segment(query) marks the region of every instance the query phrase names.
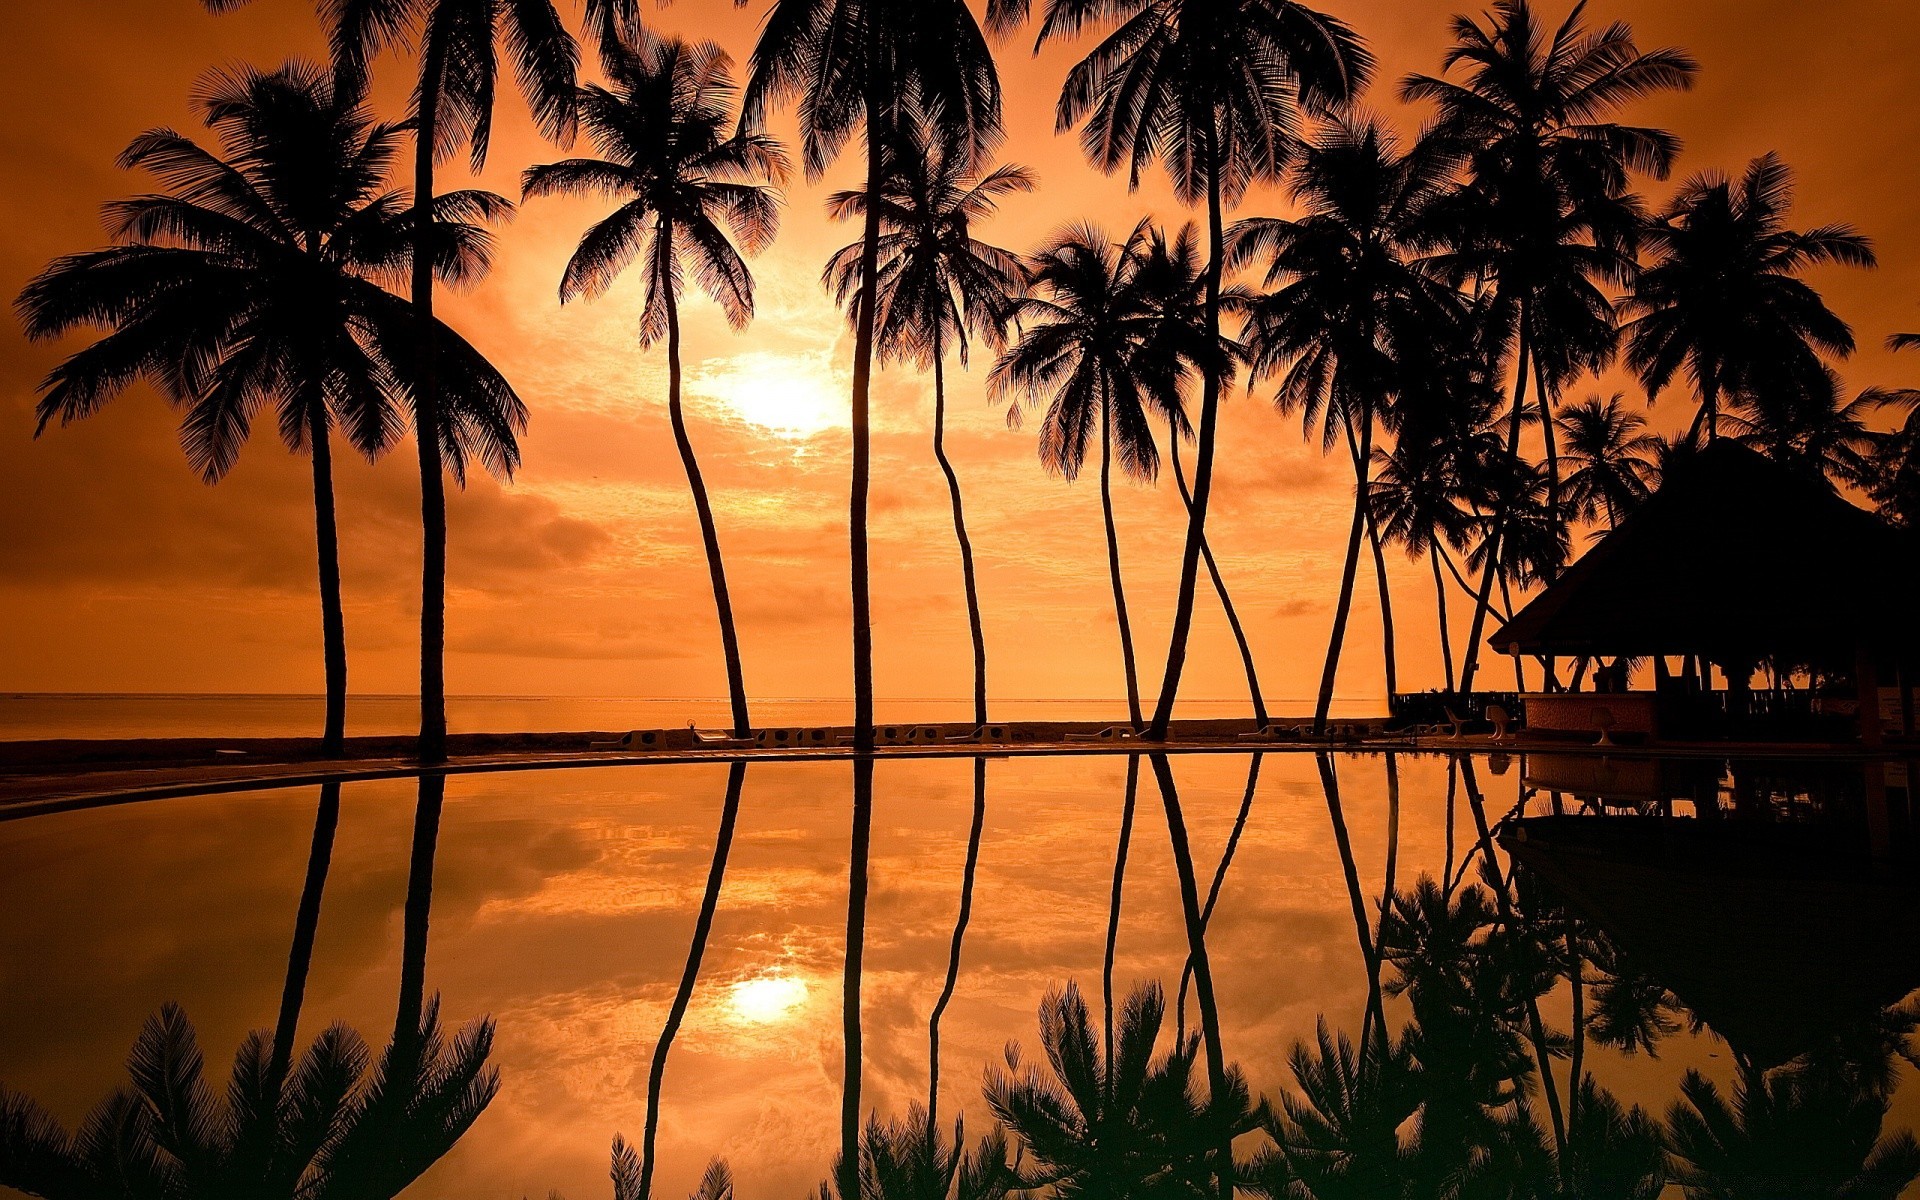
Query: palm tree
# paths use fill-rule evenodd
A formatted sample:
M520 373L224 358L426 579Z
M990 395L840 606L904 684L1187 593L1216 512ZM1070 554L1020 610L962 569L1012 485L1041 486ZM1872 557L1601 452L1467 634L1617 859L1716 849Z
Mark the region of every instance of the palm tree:
M785 157L767 135L733 132L731 61L716 45L642 35L637 43L605 45L601 56L611 86L583 85L576 100L577 111L602 158L576 158L528 168L523 177L523 195L606 194L622 199L622 206L588 230L566 268L560 287L560 301L602 295L628 265L641 262L647 290L638 336L643 349L665 337L668 361L668 409L678 451L695 503L718 616L736 739L752 736L738 638L713 512L683 413L679 305L685 264L737 330L753 318L753 280L728 231L753 253L770 244L778 227L778 198L770 185L785 177Z
M926 1109L914 1104L903 1121L882 1121L877 1115L871 1118L863 1135L857 1172L859 1190L851 1200L1003 1200L1012 1192L1017 1178L1007 1165L1006 1134L996 1126L968 1151L962 1119L956 1118L951 1143ZM815 1200L836 1200L839 1195L832 1182L824 1182L815 1194ZM834 1163L834 1178L842 1178L842 1163Z
M1818 1070L1789 1070L1770 1075L1745 1067L1735 1079L1731 1104L1715 1085L1690 1069L1666 1121L1675 1177L1690 1200L1726 1200L1749 1195L1792 1195L1798 1197L1896 1197L1920 1178L1920 1145L1908 1130L1882 1137L1887 1098L1854 1090Z
M1018 424L1022 405L1048 404L1039 434L1039 455L1048 471L1073 481L1082 469L1097 424L1100 448L1100 486L1110 572L1131 720L1136 730L1144 724L1111 497L1111 467L1117 454L1123 472L1138 479L1153 478L1159 465L1148 409L1166 410L1190 359L1165 353L1165 331L1139 282L1139 244L1147 225L1143 221L1125 244L1115 244L1104 232L1089 226L1069 227L1029 258L1029 292L1013 309L1022 334L989 373L989 389L1020 401L1008 408L1009 424Z
M1829 225L1801 232L1785 225L1791 201L1791 172L1772 152L1751 161L1738 183L1712 172L1692 177L1642 235L1652 257L1624 303L1627 361L1654 400L1684 366L1700 402L1687 441L1716 437L1723 402L1746 407L1774 387L1816 387L1825 370L1821 354L1845 356L1855 348L1851 330L1798 275L1808 268L1829 263L1868 268L1876 262L1867 239L1846 225Z
M1369 530L1368 481L1376 426L1395 422L1394 401L1413 379L1433 371L1434 349L1460 336L1462 315L1455 293L1423 271L1420 259L1431 246L1432 209L1444 196L1453 161L1427 143L1402 152L1390 132L1370 120L1354 118L1336 123L1302 151L1289 183L1305 214L1296 219L1254 218L1235 225L1231 249L1236 263L1264 262L1267 293L1251 302L1246 339L1254 378L1281 376L1274 402L1283 414L1299 414L1310 436L1316 424L1324 451L1345 439L1357 481L1339 595L1315 708L1315 730L1325 729L1352 597L1362 536Z
M474 221L499 216L509 206L491 193L468 191L439 197L432 250L415 257L404 218L406 194L383 189L401 127L374 121L358 88L335 82L314 65L294 61L270 73L248 68L213 74L201 88L200 111L221 142L218 152L170 129L148 130L130 144L119 163L153 171L168 190L108 205L109 225L122 245L58 259L26 286L16 303L30 337L51 338L83 325L105 328L109 333L65 360L44 381L36 433L91 415L131 384L144 378L183 414L180 434L191 465L211 484L232 468L262 406L274 404L282 440L311 460L327 695L323 751L337 754L343 746L347 674L331 452L334 427L370 459L390 446L401 427L395 401L417 388L412 359L413 315L379 284L405 276L413 260L448 282L472 280L487 267L489 238ZM497 473L511 474L526 412L506 382L457 333L436 324L453 416L444 431L458 473L471 452Z
M929 1131L938 1132L938 1114L940 1050L940 1023L957 988L965 936L970 919L986 810L986 758L977 755L973 761L973 807L957 915L951 940L948 965L942 989L929 1015L929 1081L925 1123Z
M1920 525L1920 389L1900 388L1869 388L1862 396L1871 398L1877 407L1904 411L1906 415L1897 428L1877 439L1873 457L1873 479L1867 489L1882 515L1893 523L1905 527ZM1887 341L1888 348L1895 351L1920 347L1920 334L1893 334Z
M1300 1093L1283 1092L1280 1104L1268 1112L1264 1123L1275 1145L1254 1161L1254 1192L1271 1200L1308 1196L1316 1200L1366 1200L1416 1196L1421 1179L1414 1168L1415 1148L1405 1143L1400 1130L1418 1112L1423 1091L1421 1075L1406 1038L1396 1042L1383 1038L1376 1052L1364 1040L1358 1051L1344 1033L1330 1033L1323 1019L1318 1025L1315 1046L1296 1042L1289 1062Z
M863 752L873 747L873 689L867 514L870 467L869 401L876 334L882 195L887 179L886 148L915 113L934 117L933 136L966 162L974 162L1000 130L1000 87L995 65L978 22L965 0L775 0L762 26L743 103L742 126L758 129L775 105L798 99L805 168L810 179L819 179L858 127L865 137L864 213L858 280L851 404L852 462L850 496L851 585L853 604L854 747ZM857 1160L857 1129L843 1133L843 1159L850 1174Z
M268 1076L269 1036L256 1030L242 1042L223 1100L209 1087L195 1029L179 1006L168 1004L146 1021L128 1058L129 1086L117 1090L92 1110L72 1135L31 1098L0 1088L0 1185L49 1200L90 1200L101 1195L153 1200L179 1196L242 1195L269 1200L385 1200L398 1194L453 1148L498 1092L498 1074L489 1064L492 1023L476 1022L448 1044L435 1028L428 1031L433 1072L402 1080L387 1073L385 1061L370 1074L371 1056L357 1033L336 1023L315 1039L283 1085ZM376 1144L386 1153L372 1158L361 1151Z
M1678 151L1678 140L1664 131L1620 124L1606 118L1629 102L1652 93L1689 88L1698 66L1677 48L1641 52L1624 22L1591 31L1582 24L1583 1L1550 33L1527 0L1499 0L1486 24L1456 16L1443 70L1465 64L1465 81L1415 74L1402 81L1402 98L1434 101L1439 109L1435 135L1457 145L1467 156L1467 178L1452 213L1454 252L1444 263L1447 277L1485 296L1489 358L1500 362L1511 347L1515 362L1509 452L1517 455L1529 383L1537 385L1547 461L1548 506L1560 509L1559 474L1551 411L1551 397L1581 370L1603 366L1614 348L1613 310L1603 287L1629 281L1640 211L1629 190L1630 171L1665 178ZM1470 691L1493 580L1482 575L1460 685ZM1506 504L1497 509L1494 536L1500 536Z
M974 659L974 723L987 724L986 654L972 548L965 526L960 483L945 450L945 356L952 347L965 366L972 336L997 349L1005 346L1005 326L1024 283L1018 256L973 237L973 227L991 216L1004 196L1032 190L1036 178L1024 168L1010 163L990 170L930 134L925 117L916 117L895 132L901 144L887 149L887 171L880 195L881 217L876 281L879 291L875 338L882 359L906 360L931 369L934 377L933 450L947 483L961 562ZM829 262L825 278L837 301L857 316L863 242L842 248ZM830 210L839 220L864 215L867 193L843 190L830 200Z
M1872 458L1880 437L1867 423L1885 401L1871 391L1846 400L1838 374L1823 364L1790 387L1777 378L1754 394L1741 417L1726 416L1725 421L1739 441L1826 485L1871 486L1876 477Z
M649 1065L647 1117L631 1197L643 1200L650 1196L663 1083L668 1054L691 1000L718 905L735 830L747 764L745 760L737 760L730 765L718 830L707 880L682 975ZM623 1143L617 1136L613 1152L614 1162L620 1162Z
M1604 517L1610 530L1648 494L1655 435L1648 433L1645 416L1625 406L1622 393L1603 399L1597 395L1565 407L1557 418L1568 466L1562 485L1568 519L1592 523Z
M1375 476L1369 484L1371 515L1383 538L1403 546L1410 557L1427 556L1435 585L1437 620L1446 688L1450 694L1455 689L1455 674L1441 557L1443 543L1463 550L1472 518L1461 505L1460 493L1444 446L1434 440L1416 435L1404 426L1391 451L1375 450Z
M1167 349L1152 357L1179 363L1186 355L1188 346L1204 346L1207 340L1200 322L1204 312L1205 270L1199 259L1196 228L1189 222L1170 238L1164 228L1148 228L1136 280L1159 315L1161 335ZM1269 720L1248 640L1210 545L1203 532L1201 544L1202 557L1239 652L1247 679L1256 728L1266 729ZM1183 507L1191 521L1193 500L1180 457L1181 442L1193 438L1193 429L1185 414L1178 383L1167 388L1168 454ZM1218 339L1219 362L1229 362L1241 352L1238 344L1223 336ZM1239 308L1245 299L1235 290L1222 296Z
M268 1064L269 1091L278 1090L291 1067L293 1050L317 933L319 918L338 825L341 783L337 782L322 783L308 861L296 915L294 936L289 953L289 963Z
M1059 131L1080 125L1082 145L1095 165L1110 173L1126 167L1131 186L1156 158L1164 165L1182 202L1206 207L1208 250L1202 323L1209 338L1219 337L1226 247L1224 214L1254 181L1279 179L1303 111L1323 115L1353 100L1372 71L1372 58L1346 23L1293 0L1049 0L1035 47L1055 38L1075 36L1096 23L1114 30L1068 73L1055 116ZM1211 496L1218 408L1228 363L1204 368L1192 501L1167 665L1149 736L1164 740L1184 667L1205 521ZM1005 0L1007 18L1027 12L1030 0Z
M1197 1200L1218 1194L1210 1164L1220 1142L1254 1127L1253 1105L1237 1068L1225 1102L1195 1100L1192 1081L1199 1040L1190 1036L1156 1058L1154 1050L1164 1017L1164 998L1157 984L1140 985L1124 1002L1114 1056L1107 1057L1097 1048L1089 1010L1075 983L1049 992L1040 1005L1040 1036L1048 1070L1023 1062L1017 1042L1009 1046L1007 1066L989 1068L985 1097L996 1116L1021 1143L1014 1170L1021 1191L1051 1188L1059 1195L1140 1197L1144 1200Z
M363 0L329 7L334 19L329 34L339 74L363 79L371 56L391 42L410 40L419 50L410 124L414 134L412 223L415 241L427 245L437 238L436 166L465 146L473 172L482 170L488 153L503 50L511 59L516 80L543 137L570 141L575 125L577 46L550 0ZM425 259L415 258L408 288L417 323L414 416L421 488L423 540L419 757L427 763L445 759L445 680L446 509L443 474L450 466L439 446L445 435L428 436L450 419L442 395L446 366L434 337L434 278ZM589 0L589 19L603 30L613 27L612 13L624 11L631 26L631 0Z

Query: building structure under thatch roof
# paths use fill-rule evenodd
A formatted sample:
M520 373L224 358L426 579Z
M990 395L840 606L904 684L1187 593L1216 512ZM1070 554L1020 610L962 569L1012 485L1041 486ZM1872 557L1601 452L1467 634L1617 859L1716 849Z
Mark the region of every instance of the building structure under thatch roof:
M1606 661L1652 656L1661 686L1667 684L1666 655L1721 667L1728 687L1717 694L1689 675L1685 690L1732 721L1791 706L1784 697L1752 694L1746 683L1762 662L1853 679L1864 725L1877 726L1880 683L1900 681L1905 695L1920 664L1920 542L1839 496L1824 484L1729 440L1719 440L1673 465L1663 486L1492 635L1488 643L1500 653ZM1633 715L1626 728L1653 735L1656 690L1639 703L1617 695L1608 716ZM1529 723L1540 726L1536 711L1578 710L1564 699L1529 705Z

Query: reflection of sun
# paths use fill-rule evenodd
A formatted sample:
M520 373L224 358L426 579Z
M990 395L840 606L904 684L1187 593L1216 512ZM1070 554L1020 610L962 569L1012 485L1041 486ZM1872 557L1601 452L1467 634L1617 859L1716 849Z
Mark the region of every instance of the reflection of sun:
M719 401L741 419L781 438L803 439L849 423L849 397L822 356L755 351L707 362L696 374L690 389Z
M728 1008L737 1019L756 1024L771 1024L792 1016L808 999L809 989L804 980L793 976L766 975L733 983L729 989Z

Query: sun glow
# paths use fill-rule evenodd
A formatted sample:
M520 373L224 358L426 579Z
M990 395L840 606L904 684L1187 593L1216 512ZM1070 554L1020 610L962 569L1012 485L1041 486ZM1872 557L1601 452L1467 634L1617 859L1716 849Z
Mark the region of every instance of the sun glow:
M797 441L849 424L849 391L829 365L824 354L788 354L754 351L704 363L690 383L690 391L723 404L734 416L775 436Z
M810 990L804 980L794 976L766 975L733 983L729 989L728 1008L736 1019L753 1024L772 1024L793 1016L807 1001Z

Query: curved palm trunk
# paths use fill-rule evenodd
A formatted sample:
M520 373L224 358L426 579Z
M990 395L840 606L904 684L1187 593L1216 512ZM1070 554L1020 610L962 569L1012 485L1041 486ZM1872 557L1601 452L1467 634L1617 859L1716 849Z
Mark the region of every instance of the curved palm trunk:
M933 451L946 480L950 496L956 539L960 553L973 653L974 677L974 724L981 727L987 723L986 654L972 547L965 525L960 483L944 449L944 416L945 408L943 347L940 330L936 321L932 334L932 347L935 393Z
M1358 940L1368 978L1367 1008L1363 1018L1363 1028L1370 1028L1383 1011L1374 942L1365 910L1365 905L1339 793L1337 778L1331 755L1318 752L1315 756L1345 879Z
M1365 532L1371 550L1379 596L1382 626L1385 687L1390 707L1392 698L1398 692L1397 677L1397 661L1390 589L1383 544L1372 508L1366 501L1369 491L1371 449L1364 451L1354 444L1352 427L1348 422L1347 435L1350 451L1356 455L1356 475L1359 482L1359 493L1365 517Z
M308 863L296 917L294 933L270 1057L267 1094L277 1094L289 1071L309 971L339 817L340 783L328 783L321 786Z
M1222 604L1224 612L1238 649L1248 681L1250 700L1258 729L1266 729L1269 721L1249 644L1209 543L1203 537L1201 544L1202 555L1214 588ZM1170 435L1170 457L1178 490L1191 520L1192 497L1186 482L1180 456L1178 435Z
M1400 793L1397 755L1387 751L1385 758L1388 810L1387 835L1388 844L1384 867L1382 896L1375 925L1371 969L1370 995L1382 996L1380 978L1384 951L1385 919L1395 895L1400 816ZM1368 1045L1376 1015L1370 1010L1363 1022L1361 1042L1363 1049ZM1390 1039L1382 1006L1378 1016L1378 1031L1383 1049Z
M396 1062L413 1062L420 1051L429 924L438 836L444 799L445 776L437 774L420 775L404 911L401 974L393 1043Z
M1128 696L1130 720L1135 731L1142 728L1143 720L1133 642L1125 595L1111 495L1111 434L1112 416L1103 400L1101 408L1101 461L1100 486L1109 565Z
M881 133L874 123L890 99L870 94L866 98L867 171L856 314L851 406L852 457L849 500L850 578L852 597L852 662L854 681L854 749L859 752L871 751L874 745L874 695L867 517L870 476L870 435L869 404L875 336L880 197L884 177ZM867 49L870 59L878 52L879 22L870 22ZM848 1167L857 1182L857 1157L850 1153Z
M1446 691L1452 693L1455 689L1455 677L1444 581L1437 546L1429 542L1429 557L1436 589L1437 619L1440 645L1443 661Z
M986 760L983 756L974 758L974 790L972 820L964 869L959 909L952 937L947 971L943 987L929 1018L929 1070L927 1131L929 1138L935 1138L938 1128L939 1065L940 1055L940 1023L957 987L965 933L969 922L986 809Z
M310 441L319 590L321 602L326 699L321 753L335 757L343 751L348 662L345 641L341 577L328 417L323 402L317 395L308 402L308 433Z
M738 636L714 517L702 474L687 432L682 403L681 336L676 296L670 286L665 290L669 373L668 406L674 437L696 508L722 640L730 696L733 737L742 739L751 736L752 730L744 684ZM654 241L658 252L670 260L672 253L672 225L663 221ZM671 262L666 263L663 278L672 279Z
M422 763L444 762L446 731L444 663L447 520L440 433L443 427L436 361L433 263L430 255L415 252L411 262L410 295L419 325L414 395L423 538L421 604L420 728L417 752ZM429 19L423 52L415 135L413 227L416 247L430 245L433 224L434 154L445 52L438 21Z
M694 991L721 892L735 828L747 763L738 759L730 765L724 801L709 872L683 972L660 1038L654 1049L649 1068L646 1123L643 1136L637 1200L649 1198L653 1172L661 1096L667 1058Z
M1357 482L1353 514L1344 559L1341 583L1316 703L1313 729L1316 735L1324 733L1334 691L1340 655L1348 621L1357 571L1360 546L1366 523L1366 487L1364 470L1359 465L1371 451L1371 426L1370 421L1360 437L1361 453L1355 457Z
M1219 1017L1198 897L1196 880L1188 836L1168 757L1163 753L1152 754L1152 764L1165 809L1171 847L1176 867L1187 936L1189 961L1193 964L1196 994L1206 1052L1211 1104L1216 1117L1225 1116L1230 1088L1223 1051ZM1217 1132L1215 1172L1220 1200L1232 1200L1236 1181L1232 1157L1232 1130L1224 1125Z
M1498 564L1500 541L1503 535L1507 509L1511 504L1505 504L1495 515L1490 531L1487 558L1474 608L1460 681L1460 692L1471 693L1480 646ZM1508 438L1508 453L1517 456L1526 397L1531 356L1529 304L1524 295L1521 300L1514 400Z
M1221 370L1205 369L1202 373L1202 399L1195 474L1176 605L1163 681L1152 723L1145 735L1152 740L1166 740L1184 666L1193 612L1200 554L1212 484L1219 399L1223 381ZM1210 121L1205 141L1209 254L1206 272L1203 322L1210 344L1218 338L1224 247L1223 209L1215 131Z
M1115 1011L1113 979L1126 869L1136 805L1139 768L1139 756L1129 754L1126 788L1112 880L1108 922L1103 960L1102 983L1104 1025L1104 1061L1106 1065L1103 1075L1104 1112L1111 1109L1115 1029Z
M861 1195L859 1178L862 1054L861 992L867 898L874 761L870 755L859 755L853 759L854 796L850 845L849 890L843 981L843 1087L841 1121L841 1148L836 1181L842 1200L856 1200Z
M1248 776L1240 807L1210 885L1207 897L1201 913L1201 926L1203 933L1209 925L1237 847L1249 818L1263 756L1262 752L1254 751L1251 757ZM1184 962L1176 1003L1176 1040L1185 1040L1186 1001L1193 973L1193 962L1190 955Z

